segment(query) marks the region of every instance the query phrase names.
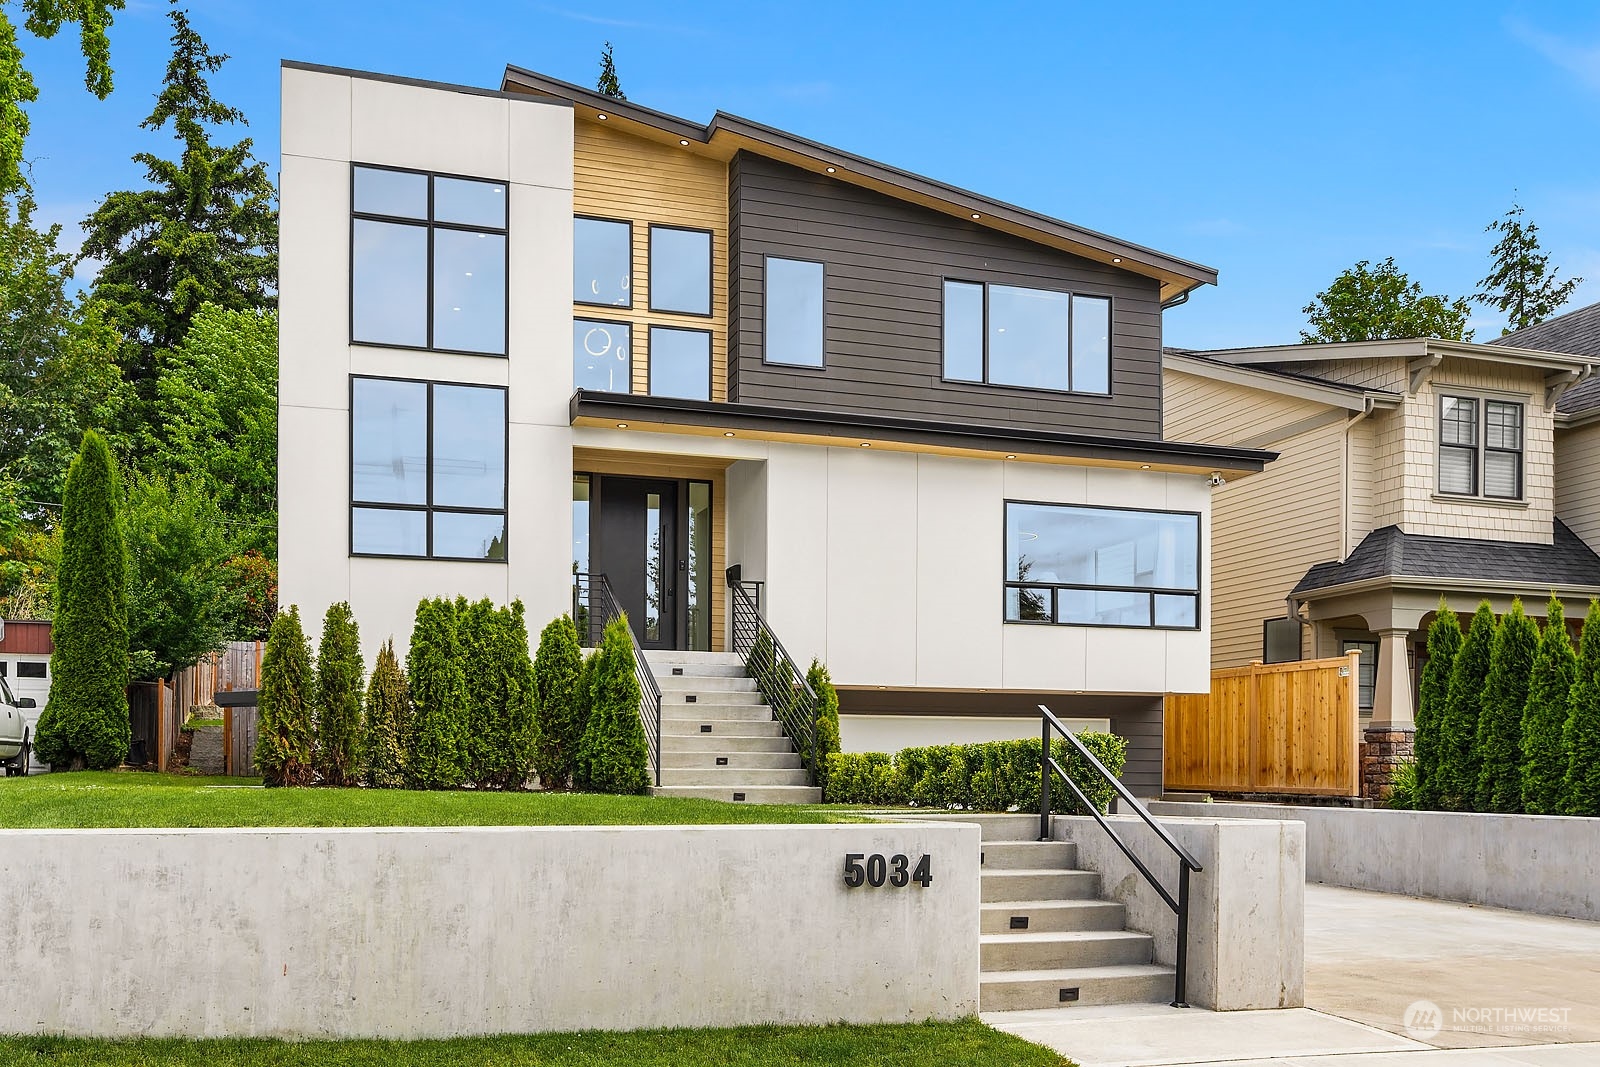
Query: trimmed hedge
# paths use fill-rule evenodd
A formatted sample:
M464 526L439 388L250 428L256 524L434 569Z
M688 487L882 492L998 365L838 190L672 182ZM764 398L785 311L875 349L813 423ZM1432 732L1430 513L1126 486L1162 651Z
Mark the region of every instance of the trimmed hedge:
M891 757L885 753L832 753L827 759L827 801L833 803L927 807L995 812L1039 810L1040 741L1031 739L906 748ZM1101 813L1107 811L1115 792L1064 739L1057 738L1052 745L1052 755ZM1112 774L1120 774L1126 762L1127 740L1109 733L1087 732L1076 735ZM1052 811L1074 813L1079 806L1064 782L1052 779Z

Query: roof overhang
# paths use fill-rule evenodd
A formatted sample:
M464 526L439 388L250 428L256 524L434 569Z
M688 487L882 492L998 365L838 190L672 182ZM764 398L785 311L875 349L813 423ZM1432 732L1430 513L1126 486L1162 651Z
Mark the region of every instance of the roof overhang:
M746 440L781 441L828 446L923 452L991 460L1021 459L1200 475L1217 474L1236 478L1260 472L1278 453L1265 450L1215 445L1098 437L1089 435L976 424L964 425L850 412L794 410L744 404L666 398L578 390L569 401L571 425L714 437L737 436Z
M1245 366L1192 356L1169 350L1162 353L1163 368L1233 385L1265 391L1353 412L1360 412L1378 408L1398 407L1403 399L1396 393L1315 381L1302 376L1291 376Z
M719 111L708 124L701 125L509 64L502 80L502 91L551 97L571 103L579 120L601 121L632 134L726 161L741 149L955 217L1157 280L1164 303L1205 284L1216 284L1217 270L1087 229Z
M1207 350L1201 353L1206 358L1239 365L1269 363L1317 362L1342 359L1383 358L1428 359L1432 357L1454 356L1483 362L1541 368L1556 371L1578 371L1593 365L1593 358L1571 354L1429 338L1355 342L1312 343L1214 350Z
M1370 578L1293 593L1291 598L1302 604L1383 590L1399 590L1420 591L1436 598L1441 593L1460 592L1476 596L1529 596L1541 602L1553 592L1570 596L1600 597L1600 585L1564 585L1559 583L1397 575L1389 575Z

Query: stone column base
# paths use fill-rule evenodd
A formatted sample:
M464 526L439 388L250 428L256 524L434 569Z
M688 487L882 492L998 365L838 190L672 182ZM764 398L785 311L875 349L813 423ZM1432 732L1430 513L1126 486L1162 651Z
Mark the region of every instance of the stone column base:
M1415 749L1415 729L1382 725L1365 729L1360 749L1361 775L1361 796L1376 803L1386 804L1392 795L1394 775L1401 763L1414 759Z

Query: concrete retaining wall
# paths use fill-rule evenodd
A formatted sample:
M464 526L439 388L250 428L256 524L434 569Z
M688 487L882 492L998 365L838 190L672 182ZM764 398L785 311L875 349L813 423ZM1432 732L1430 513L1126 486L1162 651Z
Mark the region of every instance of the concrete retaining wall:
M975 825L894 824L849 826L451 828L429 829L0 831L0 895L18 926L0 972L0 1032L120 1036L373 1036L409 1038L520 1032L776 1023L897 1022L970 1015L978 1006L979 830ZM931 887L845 889L841 880L845 853L932 856Z
M1219 1011L1304 1006L1304 919L1305 829L1294 822L1162 817L1161 822L1205 869L1191 876L1188 978L1189 1003ZM1052 822L1053 837L1077 843L1079 866L1102 873L1102 896L1125 904L1128 927L1154 936L1157 960L1171 965L1176 959L1176 920L1172 911L1091 817L1057 817ZM1122 837L1177 900L1179 863L1168 848L1137 817L1113 816L1109 819Z
M1466 902L1549 915L1600 921L1600 819L1518 815L1499 815L1221 803L1156 803L1149 806L1156 815L1235 819L1292 819L1306 826L1306 876L1313 881L1361 889Z

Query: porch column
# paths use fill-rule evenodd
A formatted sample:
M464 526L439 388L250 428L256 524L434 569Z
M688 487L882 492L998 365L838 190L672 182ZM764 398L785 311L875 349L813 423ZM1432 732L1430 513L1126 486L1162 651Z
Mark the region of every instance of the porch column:
M1369 729L1415 730L1409 651L1410 631L1405 629L1383 629L1378 631L1379 644L1373 713Z

